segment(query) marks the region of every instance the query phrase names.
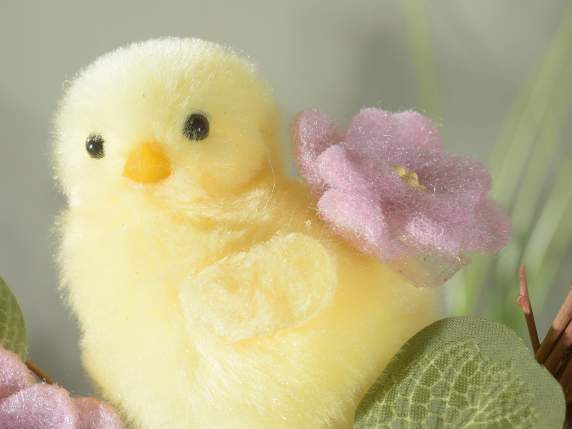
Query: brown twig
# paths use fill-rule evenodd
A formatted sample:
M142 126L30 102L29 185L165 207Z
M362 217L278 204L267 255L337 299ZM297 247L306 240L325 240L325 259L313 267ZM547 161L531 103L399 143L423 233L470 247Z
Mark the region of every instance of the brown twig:
M528 290L525 267L521 265L520 272L520 293L517 301L524 314L528 329L533 349L537 348L535 355L538 362L546 367L562 386L566 402L566 418L564 424L564 429L572 429L572 303L572 287L565 299L545 338L538 348L538 337Z
M51 385L55 384L53 380L41 369L30 360L26 360L26 366L40 379L44 382Z
M544 363L550 354L569 323L572 316L572 290L570 290L567 296L551 326L546 336L536 354L536 358L539 363Z
M520 293L517 302L523 312L527 326L532 348L533 352L536 354L540 346L540 344L532 307L529 296L525 265L521 265L519 273L520 287Z
M558 374L562 374L570 360L572 347L572 323L569 323L560 337L555 344L547 359L545 360L544 365L553 375L558 376Z
M564 369L561 373L559 377L559 381L565 390L566 394L568 400L572 400L572 363L569 361Z

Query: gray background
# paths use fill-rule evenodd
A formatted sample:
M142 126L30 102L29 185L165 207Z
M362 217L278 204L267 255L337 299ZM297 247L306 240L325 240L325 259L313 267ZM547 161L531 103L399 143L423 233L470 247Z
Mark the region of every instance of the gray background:
M258 62L263 75L269 80L283 109L285 128L297 110L319 106L344 123L363 105L379 105L389 109L416 108L419 104L402 2L397 0L349 1L194 1L84 2L80 1L34 2L0 0L0 272L17 295L28 321L32 358L57 380L75 393L90 392L79 361L77 327L60 300L53 254L56 240L52 230L52 222L64 203L54 186L49 162L51 122L63 82L102 53L129 42L167 35L200 37L234 46ZM459 153L469 153L485 160L520 84L543 55L568 0L431 0L428 11L433 40L443 113L443 135L448 147Z

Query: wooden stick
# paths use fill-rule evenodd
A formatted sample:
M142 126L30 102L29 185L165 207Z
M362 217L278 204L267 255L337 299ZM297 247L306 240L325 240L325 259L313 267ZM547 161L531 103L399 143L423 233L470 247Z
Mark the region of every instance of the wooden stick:
M44 382L51 385L55 384L53 380L42 370L30 360L29 359L26 363L27 367L39 378Z
M540 344L532 307L529 296L525 265L521 265L519 273L520 285L520 293L517 302L523 312L527 326L532 348L533 352L536 354L540 346Z
M567 403L568 403L572 402L572 385L571 387L570 385L562 389L564 389L565 398Z
M570 290L556 317L553 322L546 336L536 354L536 358L539 363L544 363L547 358L553 349L556 343L566 328L572 316L572 290Z
M570 402L567 403L566 412L566 419L564 425L564 429L572 429L572 403Z
M563 387L567 397L567 400L572 400L572 361L569 361L564 369L561 373L558 380Z
M567 365L570 360L572 348L572 323L569 323L564 331L555 344L547 359L545 360L544 365L555 377L566 368Z

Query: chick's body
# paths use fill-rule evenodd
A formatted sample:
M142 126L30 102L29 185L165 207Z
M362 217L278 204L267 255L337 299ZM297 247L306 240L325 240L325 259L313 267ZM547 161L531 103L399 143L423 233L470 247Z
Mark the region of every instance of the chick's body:
M61 220L62 242L60 255L63 283L82 328L83 359L90 374L107 398L119 406L133 425L144 429L223 428L349 428L358 401L405 339L436 317L436 292L416 288L372 258L361 255L325 227L315 215L315 202L304 185L286 177L280 164L275 109L268 91L245 60L216 45L196 40L170 39L135 45L102 58L83 73L65 96L58 121L56 154L58 176L70 203ZM99 152L93 150L94 142L100 140Z

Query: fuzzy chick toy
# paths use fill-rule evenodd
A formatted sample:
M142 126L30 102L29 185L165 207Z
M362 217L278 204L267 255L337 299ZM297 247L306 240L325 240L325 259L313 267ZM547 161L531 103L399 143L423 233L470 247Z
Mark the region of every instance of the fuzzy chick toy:
M118 406L133 427L145 429L232 428L350 428L357 403L402 343L415 332L436 318L437 296L433 289L417 288L374 256L359 251L318 215L316 192L285 175L278 139L278 115L268 87L258 79L252 64L226 48L196 39L164 39L135 44L104 56L83 71L67 90L56 122L56 172L70 205L59 221L62 234L60 257L63 284L82 329L82 347L85 366L105 397ZM320 136L319 121L308 121L296 133L301 150ZM309 172L310 157L301 170Z

